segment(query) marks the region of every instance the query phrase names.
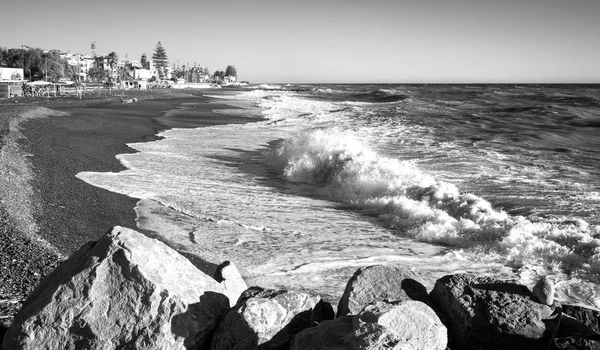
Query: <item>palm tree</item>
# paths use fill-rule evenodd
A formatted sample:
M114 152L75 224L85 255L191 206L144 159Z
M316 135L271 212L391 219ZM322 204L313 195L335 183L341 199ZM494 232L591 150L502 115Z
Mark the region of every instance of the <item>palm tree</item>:
M112 86L113 75L114 67L117 65L118 61L118 57L115 51L111 52L107 55L108 63L110 68L109 87L109 94L110 94Z

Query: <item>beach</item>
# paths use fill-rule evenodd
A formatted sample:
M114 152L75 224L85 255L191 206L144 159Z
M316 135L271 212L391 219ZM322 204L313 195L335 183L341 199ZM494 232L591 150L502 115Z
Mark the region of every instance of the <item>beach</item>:
M46 265L50 266L88 241L95 240L115 225L133 228L172 247L208 275L222 261L233 261L248 285L311 292L336 305L349 278L359 268L380 264L407 267L419 274L428 291L444 275L464 273L517 282L531 288L543 275L555 279L558 302L597 309L600 304L598 282L600 251L598 207L598 142L594 135L598 112L597 86L437 85L363 85L262 86L235 92L208 90L205 96L152 91L135 103L125 105L115 96L61 104L60 99L31 104L31 119L23 122L16 159L26 159L31 169L31 203L17 213L31 207L35 225L40 225L35 236L57 256Z
M123 104L119 96L104 93L84 96L82 100L71 98L38 98L1 100L0 105L0 129L1 145L6 149L10 121L28 113L35 116L19 122L20 138L14 142L15 150L10 156L25 161L19 171L28 172L32 177L26 181L20 181L25 177L20 174L14 176L20 188L6 188L5 194L29 192L26 197L13 199L24 209L17 210L16 205L4 198L0 210L0 278L3 282L0 288L0 320L5 328L9 325L13 315L20 307L21 303L43 277L49 273L55 266L85 243L96 240L115 225L136 229L136 199L92 186L75 177L77 173L84 171L116 172L124 169L123 165L114 157L118 154L131 153L128 143L155 140L159 131L174 128L187 128L226 123L241 123L249 120L213 114L212 109L226 108L222 105L206 103L210 100L201 96L202 92L159 90L125 92L128 98L138 98L136 103ZM165 113L187 102L194 102L198 107L194 117L165 118ZM29 218L18 218L20 212L32 212ZM13 162L6 166L7 174L13 173ZM5 187L14 185L5 181Z

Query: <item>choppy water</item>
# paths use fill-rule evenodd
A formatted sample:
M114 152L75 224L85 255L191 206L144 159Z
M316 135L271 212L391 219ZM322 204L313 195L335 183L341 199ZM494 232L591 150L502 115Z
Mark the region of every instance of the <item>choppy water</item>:
M600 86L416 85L305 85L301 86L260 86L227 98L232 105L245 107L220 113L263 115L267 121L240 125L225 125L194 129L176 129L163 132L164 140L129 145L140 152L118 156L129 170L118 173L82 173L77 176L94 185L141 199L138 205L138 227L152 231L181 250L212 262L234 260L250 283L268 287L307 288L336 300L355 268L380 263L393 263L420 270L429 289L437 278L453 272L470 272L502 278L514 278L530 286L542 275L551 275L558 283L558 299L564 302L599 307L600 301L598 278L600 267ZM183 111L187 116L194 105L187 103Z

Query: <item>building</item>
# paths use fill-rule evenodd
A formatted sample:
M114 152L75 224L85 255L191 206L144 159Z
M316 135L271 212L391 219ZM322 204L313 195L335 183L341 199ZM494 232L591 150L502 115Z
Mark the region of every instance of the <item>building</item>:
M68 64L72 67L78 72L77 76L78 76L79 81L86 81L87 79L88 72L94 65L94 59L90 56L85 55L76 53L72 53L70 52L62 52L58 54L61 58L66 60Z
M235 76L231 76L227 75L229 76L225 76L223 80L223 84L226 85L235 84L237 81L237 77Z
M143 69L135 68L133 70L133 79L136 80L146 80L150 79L153 75L151 71L147 69Z
M120 86L124 89L130 90L129 89L143 90L147 89L149 83L145 80L123 80L125 81L121 81Z
M15 96L22 96L23 94L22 88L23 78L23 68L10 68L0 67L0 98L9 98Z

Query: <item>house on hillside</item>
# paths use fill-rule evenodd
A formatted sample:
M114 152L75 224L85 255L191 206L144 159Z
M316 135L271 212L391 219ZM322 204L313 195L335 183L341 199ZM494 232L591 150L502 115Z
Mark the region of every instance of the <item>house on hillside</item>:
M68 64L72 67L77 74L79 81L86 81L87 79L88 72L94 65L94 59L90 56L85 55L77 53L73 53L69 52L60 52L59 55L61 58L66 60Z

